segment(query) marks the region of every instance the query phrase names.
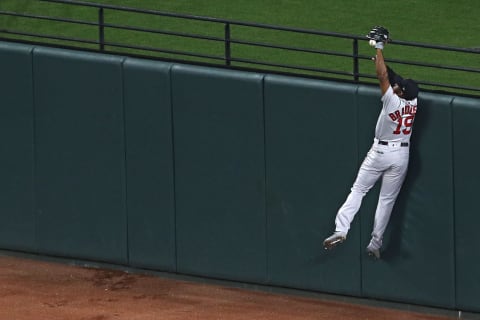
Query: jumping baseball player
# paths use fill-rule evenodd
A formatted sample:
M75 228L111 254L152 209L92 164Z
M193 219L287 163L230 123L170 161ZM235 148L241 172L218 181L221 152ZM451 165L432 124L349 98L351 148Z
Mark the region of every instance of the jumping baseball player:
M383 27L378 26L373 28L367 36L371 45L375 47L376 51L375 63L376 71L382 95L381 100L383 104L375 129L375 136L373 144L361 166L350 193L345 202L338 211L335 221L336 228L334 234L324 240L323 244L325 249L331 249L345 241L352 221L360 208L363 197L372 188L379 178L382 178L379 198L375 214L371 240L366 249L369 256L379 259L383 236L391 214L393 207L406 175L409 158L409 148L413 125L417 109L417 97L419 90L417 85L412 79L403 79L386 66L383 54L383 50L389 39L389 31Z

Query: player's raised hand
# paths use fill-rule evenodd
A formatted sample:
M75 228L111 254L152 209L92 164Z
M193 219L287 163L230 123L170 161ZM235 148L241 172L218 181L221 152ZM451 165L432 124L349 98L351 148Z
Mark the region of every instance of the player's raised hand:
M371 30L366 36L369 41L369 45L378 49L382 49L383 51L384 46L389 40L389 30L384 27L380 26L376 26L371 29Z

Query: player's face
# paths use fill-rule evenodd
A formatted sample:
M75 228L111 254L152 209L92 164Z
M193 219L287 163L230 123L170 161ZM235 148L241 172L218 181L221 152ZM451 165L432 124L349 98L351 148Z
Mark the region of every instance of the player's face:
M393 89L394 93L398 95L400 97L404 96L403 95L403 91L402 91L400 86L397 84L396 83L393 87Z

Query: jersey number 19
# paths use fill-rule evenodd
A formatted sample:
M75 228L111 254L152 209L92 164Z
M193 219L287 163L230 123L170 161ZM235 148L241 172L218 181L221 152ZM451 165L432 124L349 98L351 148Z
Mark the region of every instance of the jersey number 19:
M414 118L416 116L412 115L408 115L408 116L404 118L400 117L397 117L396 122L397 120L398 124L393 134L399 134L404 133L402 134L407 135L411 133L411 128L413 124Z

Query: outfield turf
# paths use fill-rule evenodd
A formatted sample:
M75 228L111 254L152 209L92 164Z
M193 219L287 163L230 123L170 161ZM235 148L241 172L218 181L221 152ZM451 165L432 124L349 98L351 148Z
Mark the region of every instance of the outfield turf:
M398 1L348 0L241 0L234 1L220 0L181 0L169 1L147 0L85 0L85 1L109 4L249 22L357 35L365 35L373 25L384 25L389 29L394 40L467 48L480 48L480 25L477 21L480 13L480 0L446 0L430 1L412 0ZM250 59L267 60L277 63L332 69L352 73L352 59L313 54L297 53L232 44L232 56ZM289 45L316 50L328 50L352 53L352 41L315 36L302 36L286 32L265 31L244 27L232 26L232 38ZM106 30L106 41L117 42L185 51L193 51L208 55L222 57L224 48L222 42L191 40L177 37L143 34L137 32ZM104 22L213 36L223 38L223 25L201 22L192 22L176 19L118 13L107 11ZM480 69L480 54L466 54L414 48L392 44L385 51L386 58ZM97 21L96 9L53 4L36 0L0 0L0 10L24 12L82 20ZM0 16L0 29L17 29L96 40L98 31L94 27L69 25L49 22L35 22L30 19ZM423 81L480 87L480 73L456 72L391 63L400 74ZM360 64L360 73L374 74L370 61L364 60ZM366 42L360 44L360 55L371 55L373 51ZM210 58L201 60L211 62Z

